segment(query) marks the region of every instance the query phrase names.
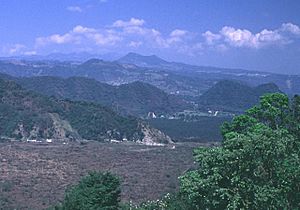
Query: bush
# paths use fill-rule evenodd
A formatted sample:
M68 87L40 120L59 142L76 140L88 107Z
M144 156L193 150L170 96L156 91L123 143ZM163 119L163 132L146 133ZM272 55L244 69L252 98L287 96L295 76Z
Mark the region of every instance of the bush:
M68 190L66 192L65 198L63 202L60 206L56 207L56 209L65 210L114 210L118 209L120 200L120 182L119 178L107 172L106 173L98 172L90 172L87 176L82 178L78 184L72 187Z

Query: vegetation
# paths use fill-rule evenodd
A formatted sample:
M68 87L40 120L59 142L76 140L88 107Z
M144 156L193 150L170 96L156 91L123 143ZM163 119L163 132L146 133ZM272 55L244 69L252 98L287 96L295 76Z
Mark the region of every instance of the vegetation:
M73 186L69 189L66 192L64 200L62 203L54 207L55 210L97 210L95 209L104 210L152 210L166 209L175 210L192 210L191 206L187 203L183 202L184 198L178 199L180 195L175 195L167 194L161 199L154 201L148 201L143 203L139 205L136 205L131 202L124 204L120 203L120 181L118 177L110 173L94 172L90 172L87 176L83 177L77 185Z
M109 85L95 80L82 77L74 77L66 79L55 77L51 77L16 78L14 79L25 88L45 95L52 96L62 99L68 99L78 101L84 101L97 103L111 107L116 111L123 114L140 116L145 117L150 112L154 112L158 114L165 114L183 110L192 106L190 105L176 96L170 95L156 87L146 83L140 82L135 82L118 86Z
M200 148L195 151L195 158L201 167L197 170L186 173L181 179L181 192L190 202L194 209L296 209L300 208L300 150L299 127L300 123L299 119L300 101L297 95L290 104L288 97L282 94L270 94L262 97L260 104L248 110L246 114L235 118L231 123L225 123L222 130L224 138L221 147L211 148Z
M149 201L142 203L138 205L135 205L131 203L126 204L122 205L120 209L123 210L193 210L191 205L188 203L189 202L182 197L181 197L177 194L174 195L168 194L161 199L160 199L153 201Z
M109 173L94 172L90 172L88 175L80 180L79 184L76 185L67 190L63 203L54 209L61 210L81 210L85 209L90 210L114 210L118 209L120 198L120 182L119 178Z
M300 135L300 97L296 95L290 103L287 96L278 93L265 95L261 99L260 104L248 110L245 114L235 118L231 123L224 123L222 130L224 139L221 147L204 148L198 148L195 152L195 158L199 165L199 169L187 172L180 178L181 184L179 193L174 195L167 195L161 199L156 201L150 201L137 205L131 203L120 206L120 209L127 210L131 209L142 210L179 210L183 209L187 210L208 209L300 209Z
M198 101L201 109L205 109L220 110L241 113L250 108L259 102L260 96L269 93L279 93L281 92L277 86L272 83L260 85L254 88L242 83L243 82L228 80L222 80L209 89L209 90L199 97Z
M130 117L122 117L110 109L97 104L85 102L75 102L67 100L60 100L40 95L23 89L13 81L0 80L0 135L19 139L30 138L34 139L41 138L82 138L102 141L106 138L112 138L120 140L124 138L131 140L137 140L143 137L140 126L140 122L136 118Z

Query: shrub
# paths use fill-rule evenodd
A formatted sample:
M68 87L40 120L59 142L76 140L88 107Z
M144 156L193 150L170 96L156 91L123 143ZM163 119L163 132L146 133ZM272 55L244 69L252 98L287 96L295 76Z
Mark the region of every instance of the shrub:
M91 210L114 210L118 209L120 198L120 182L119 178L107 172L106 173L98 172L90 172L87 176L83 177L78 184L72 187L68 190L66 192L65 198L63 202L60 206L56 207L56 209L67 210L86 210L84 209Z

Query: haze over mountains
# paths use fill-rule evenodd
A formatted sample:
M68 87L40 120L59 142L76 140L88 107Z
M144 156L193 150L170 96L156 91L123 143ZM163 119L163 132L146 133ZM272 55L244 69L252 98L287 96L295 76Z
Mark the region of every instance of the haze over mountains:
M0 210L180 210L269 209L300 210L300 12L300 0L87 0L0 0Z
M17 60L4 60L0 61L0 72L19 77L42 76L74 77L85 77L92 78L105 83L117 85L139 81L151 84L169 93L174 94L192 96L197 96L203 93L216 82L224 79L229 80L237 80L242 81L252 86L255 86L272 82L279 86L280 89L286 93L291 95L300 92L299 82L300 80L300 75L285 75L254 71L250 71L239 69L232 69L198 66L166 61L156 56L144 56L134 53L130 53L115 61L107 61L96 59L91 59L85 62L75 61L57 61L49 60L39 61Z
M103 106L109 107L106 121L117 120L109 125L116 125L118 136L109 137L123 139L119 136L134 136L132 129L128 129L130 134L124 134L123 127L129 115L144 119L151 118L163 118L156 123L154 119L150 122L152 126L167 133L174 139L178 141L185 139L200 139L214 136L215 140L220 140L220 135L202 135L206 132L196 130L200 121L211 121L209 133L218 132L218 128L222 122L229 119L234 115L242 112L259 102L259 97L266 93L283 92L292 95L300 92L300 75L284 75L238 69L226 69L211 67L196 66L180 63L166 61L154 55L145 56L134 53L130 53L114 61L107 61L93 58L83 62L75 59L62 61L49 59L45 60L9 59L0 61L0 78L14 81L25 89L54 98L46 99L53 103L59 101L70 100L74 103L87 119L90 119L92 113L85 113L84 109L99 110L95 112L103 112ZM79 132L77 128L71 123L75 123L63 115L58 118L66 120L77 133L78 138L101 138L109 138L102 133L110 132L113 127L101 128L101 135L95 131L92 125L87 126L83 132L97 133L92 136L86 136ZM137 118L135 124L129 122L128 126L138 127L136 131L142 133L145 126L151 130L147 123L140 127ZM51 121L52 111L48 109L43 116ZM180 127L186 129L184 134L177 132ZM165 136L157 130L149 133ZM210 120L210 117L218 117L218 120ZM171 123L167 122L173 119L178 120ZM173 127L167 127L163 125L167 123ZM188 126L184 123L197 123ZM16 119L13 128L18 124ZM31 133L33 128L26 132ZM188 132L192 136L187 136Z

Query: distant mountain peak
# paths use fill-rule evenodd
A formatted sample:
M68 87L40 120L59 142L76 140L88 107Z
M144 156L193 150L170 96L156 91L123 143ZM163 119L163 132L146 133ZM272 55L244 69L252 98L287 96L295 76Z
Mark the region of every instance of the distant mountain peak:
M93 59L90 59L83 63L83 64L87 65L96 64L104 64L102 63L106 62L101 59L95 58L91 58Z
M115 62L111 62L100 59L95 58L91 58L93 59L90 59L84 62L79 66L84 67L91 67L89 68L100 67L98 68L107 67L118 68L122 66L119 63Z
M163 60L164 59L162 59L154 54L150 55L142 55L134 52L130 52L128 53L123 57L135 57L150 58L155 58Z
M137 53L131 52L128 53L124 56L143 56Z
M134 64L138 66L147 67L153 67L158 66L165 65L169 64L169 62L155 55L141 55L133 52L129 52L129 53L117 60L120 63L127 63Z

